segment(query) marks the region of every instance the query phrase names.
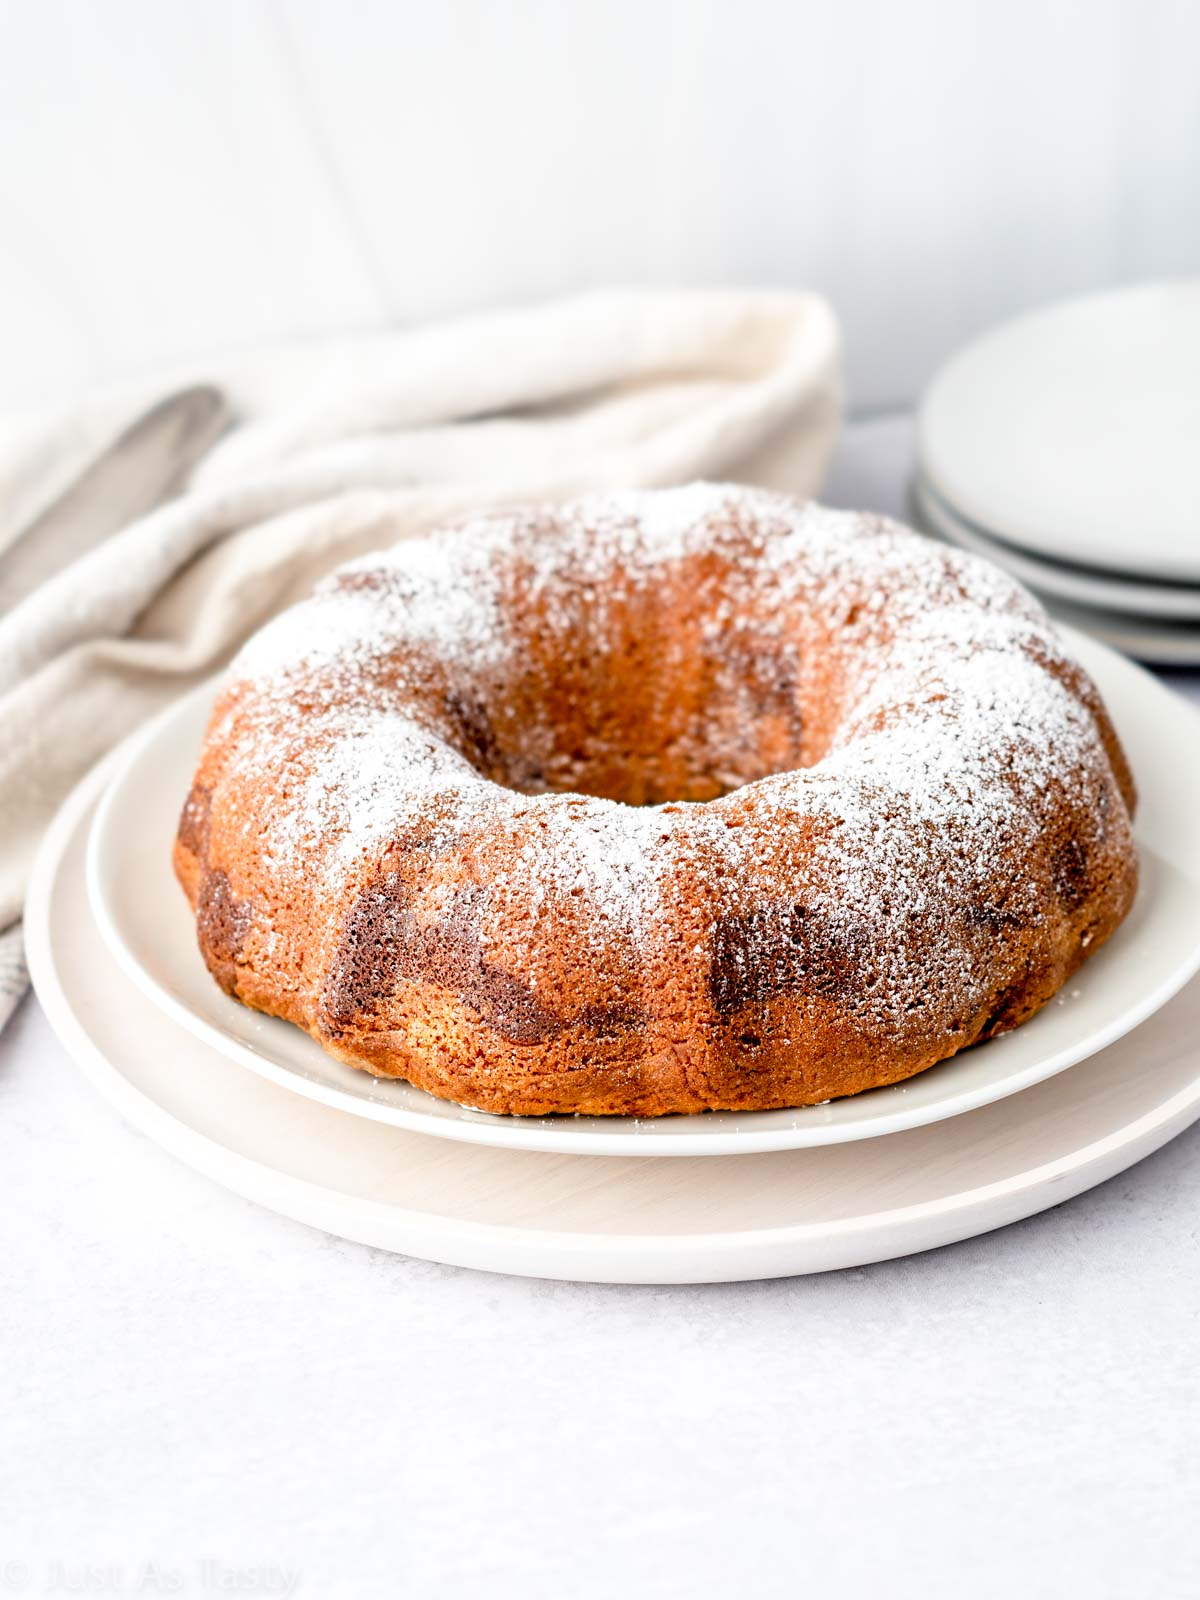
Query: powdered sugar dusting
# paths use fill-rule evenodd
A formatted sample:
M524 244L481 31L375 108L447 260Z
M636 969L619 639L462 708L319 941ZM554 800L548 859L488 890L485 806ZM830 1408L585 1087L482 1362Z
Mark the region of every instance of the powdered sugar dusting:
M413 649L436 649L445 658L482 668L496 664L505 634L499 614L494 550L503 540L503 526L492 524L485 538L464 538L454 559L445 543L432 539L410 539L379 555L351 561L318 586L311 600L281 613L248 641L231 665L232 676L268 681L280 676L345 674L391 652L400 640Z
M1095 823L1087 848L1128 848L1128 817L1103 814L1115 790L1096 719L1045 613L1021 587L989 564L932 545L887 520L795 504L762 491L694 484L686 489L613 496L556 509L502 514L350 564L252 641L233 665L232 680L252 685L229 711L240 764L274 776L264 844L275 871L318 874L333 892L396 839L432 823L487 890L498 917L519 897L532 916L581 902L582 925L601 947L617 927L646 941L675 936L672 914L683 874L708 887L714 916L746 922L745 962L783 937L798 911L821 918L872 975L877 1009L919 979L925 990L971 995L981 982L980 942L1038 911L1030 876L1019 869L1041 849L1049 795ZM653 588L674 564L716 550L728 558L730 575L701 634L706 651L744 634L773 661L787 646L801 663L837 651L844 697L815 761L760 778L710 802L632 807L587 795L516 792L484 776L461 728L476 700L484 712L523 660L522 624L504 598L513 574L542 627L586 625L602 643L616 583ZM753 710L713 721L714 771L739 760ZM714 690L736 708L746 668L733 653ZM445 682L469 692L468 712L447 721ZM306 720L298 747L284 737L301 702ZM433 694L426 669L432 660L443 676Z
M372 710L362 715L338 714L330 718L327 739L319 746L319 759L304 781L292 806L281 810L269 823L268 850L275 862L294 862L306 852L321 851L329 876L378 848L408 815L415 815L424 800L454 787L479 789L483 784L464 756L417 727L408 716Z
M595 522L600 519L617 523L624 522L637 529L649 550L661 558L688 536L701 533L709 526L714 512L722 503L733 504L746 496L703 481L684 486L658 490L630 491L583 503L579 514L585 520Z

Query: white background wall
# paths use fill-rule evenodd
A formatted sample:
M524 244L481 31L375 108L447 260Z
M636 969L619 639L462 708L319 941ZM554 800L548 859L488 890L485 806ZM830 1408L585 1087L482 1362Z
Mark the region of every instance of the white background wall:
M820 286L836 301L847 330L853 403L862 412L904 403L957 341L1011 310L1095 285L1200 271L1200 3L1160 0L456 0L0 0L0 407L57 397L95 379L196 352L436 314L604 282L753 282Z

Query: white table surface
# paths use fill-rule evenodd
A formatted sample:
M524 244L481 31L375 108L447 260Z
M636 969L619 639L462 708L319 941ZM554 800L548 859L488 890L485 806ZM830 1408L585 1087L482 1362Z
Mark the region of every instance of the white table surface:
M123 1126L73 1068L32 1000L0 1040L0 1166L7 1182L0 1256L3 1447L0 1451L0 1594L53 1590L383 1596L672 1595L1004 1597L1176 1597L1200 1594L1200 1405L1196 1377L1200 1297L1200 1126L1106 1186L1003 1232L915 1258L818 1278L701 1288L617 1288L504 1279L390 1256L289 1223L214 1187ZM907 423L882 420L849 432L826 498L899 512L911 441ZM1200 704L1200 674L1172 679Z

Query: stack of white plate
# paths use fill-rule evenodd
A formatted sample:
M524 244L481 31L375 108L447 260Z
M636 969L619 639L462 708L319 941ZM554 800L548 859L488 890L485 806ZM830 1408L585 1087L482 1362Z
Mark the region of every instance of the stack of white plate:
M217 1182L289 1216L356 1240L444 1262L543 1276L638 1282L703 1281L774 1276L861 1264L964 1238L1052 1206L1125 1168L1200 1116L1200 984L1188 981L1200 966L1200 725L1188 705L1138 667L1090 639L1071 634L1069 643L1098 682L1131 759L1141 794L1136 826L1143 878L1130 918L1055 1000L1024 1025L903 1083L818 1107L744 1114L726 1112L658 1119L492 1116L437 1100L404 1083L379 1081L327 1056L307 1034L238 1005L212 982L196 946L194 921L171 871L171 844L213 697L203 688L132 739L72 795L45 839L31 885L25 927L30 970L52 1024L94 1085L142 1132Z
M970 345L934 379L920 411L913 513L926 532L990 558L1036 591L1057 616L1139 658L1159 663L1200 664L1200 282L1142 286L1060 304L1005 325Z

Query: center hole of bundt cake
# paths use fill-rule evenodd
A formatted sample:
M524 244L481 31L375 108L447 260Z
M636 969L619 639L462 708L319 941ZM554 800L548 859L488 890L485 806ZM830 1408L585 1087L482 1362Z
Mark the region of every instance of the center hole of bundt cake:
M766 776L805 764L794 674L770 654L712 662L704 658L680 661L664 653L657 662L632 649L595 662L591 671L569 661L555 677L531 665L500 689L485 695L453 689L444 697L452 742L485 777L521 793L575 792L636 806L712 800Z
M803 744L820 738L826 692L822 673L803 672L793 610L781 608L768 583L760 586L736 530L725 538L652 562L617 536L581 547L549 537L534 556L519 555L503 566L496 605L503 648L485 660L463 659L463 674L449 681L444 699L448 736L486 777L522 793L575 792L636 806L712 800L770 774L806 764Z

